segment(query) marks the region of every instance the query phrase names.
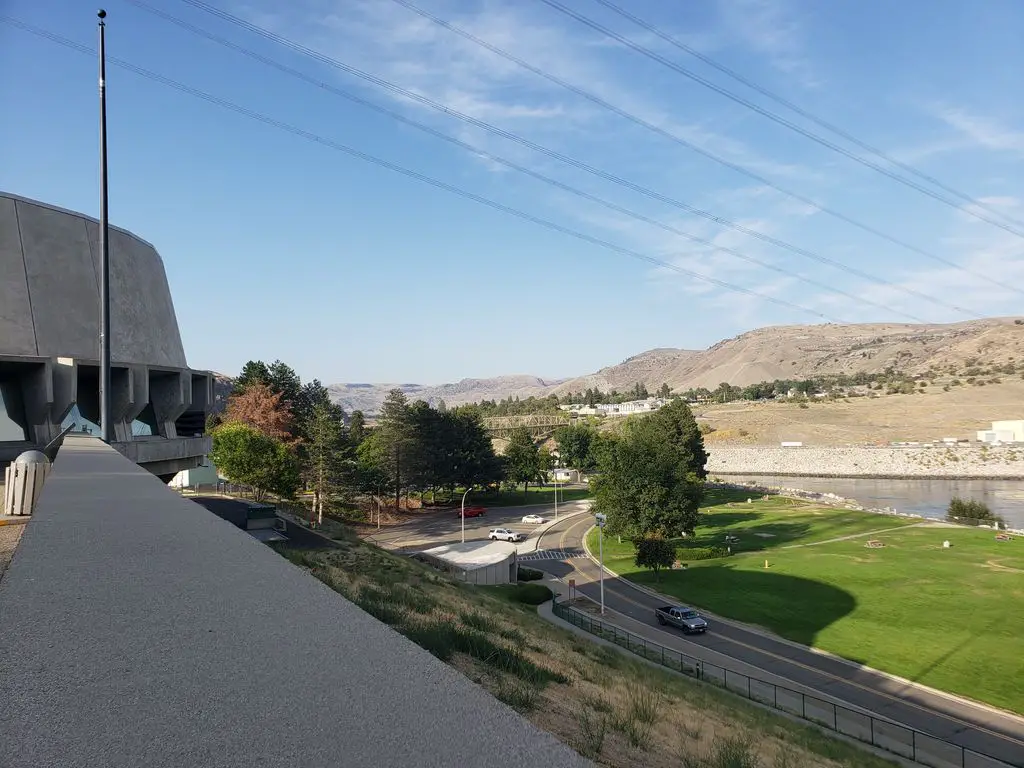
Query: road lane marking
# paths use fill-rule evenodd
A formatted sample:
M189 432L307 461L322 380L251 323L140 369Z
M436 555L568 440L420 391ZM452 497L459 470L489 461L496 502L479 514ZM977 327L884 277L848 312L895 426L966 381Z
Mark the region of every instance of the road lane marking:
M915 709L932 717L954 723L1014 744L1024 744L1024 740L1012 735L997 732L980 725L888 692L804 663L795 659L779 655L773 652L727 636L719 636L725 641L818 675L833 681L845 684L885 700ZM653 610L651 606L645 605L622 593L622 589L626 588L638 591L622 579L608 579L617 597L646 612ZM782 674L771 672L727 653L713 648L708 648L736 661L751 666L802 687L815 688L791 679ZM565 530L559 540L559 548L565 548L568 535L587 520L575 522ZM840 699L853 707L859 706L828 692L828 696ZM571 564L575 572L587 576L583 570ZM670 636L675 636L651 625L657 632ZM588 563L596 570L600 570L597 564L588 559ZM596 579L587 577L587 582L596 583ZM706 647L696 643L691 643L697 647ZM961 732L953 729L954 736ZM818 689L822 694L827 692L823 689ZM962 704L967 708L971 704Z

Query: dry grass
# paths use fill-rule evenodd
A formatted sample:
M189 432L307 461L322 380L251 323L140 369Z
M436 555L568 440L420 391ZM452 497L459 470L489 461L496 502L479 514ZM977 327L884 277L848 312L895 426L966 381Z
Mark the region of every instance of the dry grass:
M735 403L698 407L695 411L717 430L705 436L706 444L775 444L783 440L796 440L818 445L839 445L935 439L950 436L974 438L976 430L988 428L991 421L1016 417L1024 400L1024 381L1017 377L1004 377L1001 384L953 387L947 392L940 386L927 387L924 394L879 396L811 402L803 409L793 402Z
M614 650L581 638L540 619L532 608L511 603L500 588L476 588L453 582L435 571L410 560L399 558L350 537L337 552L282 551L290 560L449 663L536 724L601 764L620 767L735 766L774 768L785 766L879 766L891 764L809 727L799 725L724 692L654 668ZM720 752L741 742L743 762L720 762Z
M0 580L2 578L13 557L22 534L26 526L23 524L9 524L0 526Z

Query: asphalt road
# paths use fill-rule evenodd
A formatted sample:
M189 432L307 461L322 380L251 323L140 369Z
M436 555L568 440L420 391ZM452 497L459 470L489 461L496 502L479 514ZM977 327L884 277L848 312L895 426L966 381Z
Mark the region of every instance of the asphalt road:
M652 610L663 603L622 580L605 575L605 607L643 623L646 636L663 645L701 658L710 652L734 659L822 695L969 749L1024 767L1024 719L911 686L869 669L826 656L727 621L709 617L710 631L704 636L683 636L679 631L658 627ZM595 600L599 599L599 567L587 558L564 560L541 560L530 564L562 579L575 578L578 591ZM594 524L590 515L584 515L557 522L541 535L538 548L560 551L582 546L584 533ZM720 657L707 660L721 665Z
M462 521L457 510L447 510L425 514L421 517L403 524L385 527L378 533L371 533L367 538L377 545L390 550L413 551L443 544L461 541ZM516 548L519 553L531 552L535 549L542 526L521 523L522 517L532 514L539 514L547 521L554 521L554 509L552 505L542 504L516 507L500 507L488 508L484 516L465 519L465 541L487 540L489 531L498 527L504 527L527 535L527 540L517 543ZM590 502L582 501L559 503L559 518L587 509Z

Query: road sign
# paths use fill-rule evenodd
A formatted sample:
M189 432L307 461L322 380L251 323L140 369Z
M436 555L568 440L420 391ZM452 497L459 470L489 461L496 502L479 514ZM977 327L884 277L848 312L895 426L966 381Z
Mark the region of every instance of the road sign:
M604 527L606 523L607 517L606 519L606 514L602 513L595 513L595 516L598 527Z
M576 583L574 579L569 579L568 584L570 588L574 588Z

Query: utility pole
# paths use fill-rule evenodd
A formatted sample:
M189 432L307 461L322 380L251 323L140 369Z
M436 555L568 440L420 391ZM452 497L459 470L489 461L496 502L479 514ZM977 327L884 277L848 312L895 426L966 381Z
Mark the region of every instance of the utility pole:
M113 426L111 418L111 359L110 336L110 282L108 220L106 103L105 62L105 11L101 8L98 12L99 56L100 143L100 213L99 236L100 260L100 362L99 395L101 439L109 445L113 440Z
M606 524L606 515L601 513L596 513L595 516L597 525L599 529L599 549L600 571L600 611L601 615L605 615L604 586L603 544L603 529Z

